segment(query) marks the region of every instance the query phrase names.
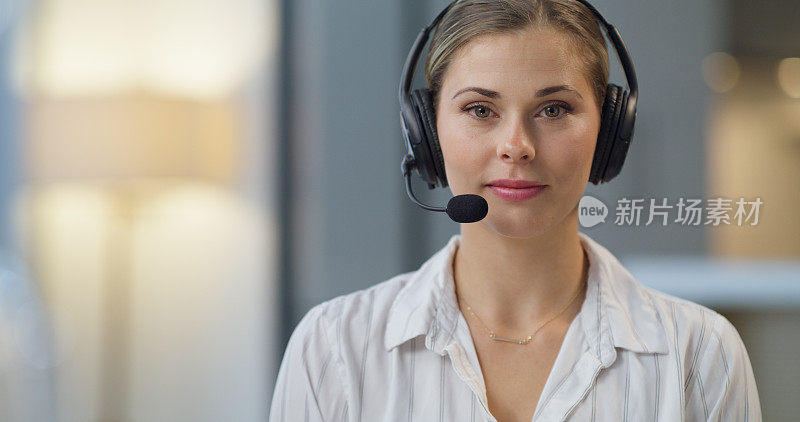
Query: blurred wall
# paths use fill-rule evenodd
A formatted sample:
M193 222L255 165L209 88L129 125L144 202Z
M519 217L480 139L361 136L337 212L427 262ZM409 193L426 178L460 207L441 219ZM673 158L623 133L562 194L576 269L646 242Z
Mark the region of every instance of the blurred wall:
M293 0L284 4L290 9L286 40L290 54L288 58L291 109L286 112L287 139L291 172L288 176L289 236L291 243L290 286L293 299L290 326L294 325L310 307L333 296L372 284L408 267L403 259L406 246L402 230L409 225L405 214L399 172L401 147L396 94L403 41L403 4L413 8L413 2L387 1L332 2L324 0Z
M10 219L13 193L20 180L17 157L20 149L19 142L19 100L16 94L11 90L11 79L9 63L13 46L13 27L17 25L18 14L21 2L12 1L0 8L0 250L11 248L12 239Z
M10 0L0 3L0 392L0 421L51 421L55 418L53 382L53 372L54 359L49 315L43 304L26 262L19 255L15 228L12 222L14 211L14 197L21 181L18 156L21 150L20 129L21 101L12 87L11 60L15 40L14 35L28 7L28 2L23 0Z

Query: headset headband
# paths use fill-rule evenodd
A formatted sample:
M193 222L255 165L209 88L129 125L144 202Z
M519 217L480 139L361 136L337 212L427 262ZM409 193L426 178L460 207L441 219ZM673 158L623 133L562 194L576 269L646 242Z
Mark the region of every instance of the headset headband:
M638 94L638 85L633 64L627 49L616 27L605 20L595 7L584 0L576 0L588 8L602 25L615 50L625 75L629 91L628 106L626 112L629 117L623 120L628 123L621 129L620 137L627 140L631 138ZM433 21L430 25L422 29L418 35L403 67L401 77L401 83L398 96L401 105L410 105L409 94L419 57L428 39L430 33L449 10L459 0L455 0L448 5Z

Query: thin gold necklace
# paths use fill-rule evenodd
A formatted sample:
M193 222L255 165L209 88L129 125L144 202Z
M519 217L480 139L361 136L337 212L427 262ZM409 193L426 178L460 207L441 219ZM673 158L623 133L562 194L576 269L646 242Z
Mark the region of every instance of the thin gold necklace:
M576 293L568 304L563 307L561 311L539 326L534 333L523 340L519 340L500 337L497 337L494 332L487 327L483 322L474 312L470 306L464 301L467 309L484 327L492 340L508 342L523 345L528 344L543 326L550 322L565 311L569 305L573 303L583 289L585 283L581 283Z

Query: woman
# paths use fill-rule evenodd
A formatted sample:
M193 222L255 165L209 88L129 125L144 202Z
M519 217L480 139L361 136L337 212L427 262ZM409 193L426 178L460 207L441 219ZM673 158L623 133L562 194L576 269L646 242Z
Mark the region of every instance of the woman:
M489 212L482 221L468 224L418 270L397 276L370 288L327 301L311 309L294 330L281 365L271 410L271 420L431 421L690 420L761 420L760 404L749 359L736 329L721 315L705 307L641 286L608 250L577 230L578 202L590 178L608 76L608 55L596 18L586 6L574 0L460 0L441 19L429 50L426 73L447 180L453 194L477 194L487 199Z

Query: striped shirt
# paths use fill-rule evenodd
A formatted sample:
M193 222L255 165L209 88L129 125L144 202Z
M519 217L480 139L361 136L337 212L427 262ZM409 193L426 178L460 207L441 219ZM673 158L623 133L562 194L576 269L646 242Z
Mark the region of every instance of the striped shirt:
M452 271L452 259L461 237L458 233L416 271L401 274L369 288L334 298L312 308L300 321L289 340L277 378L270 414L270 421L496 421L488 408L485 384L466 320L457 306ZM586 295L579 313L571 322L538 402L532 421L762 421L760 403L749 357L737 330L725 317L707 307L654 290L640 284L608 250L583 233L578 233L589 260Z

